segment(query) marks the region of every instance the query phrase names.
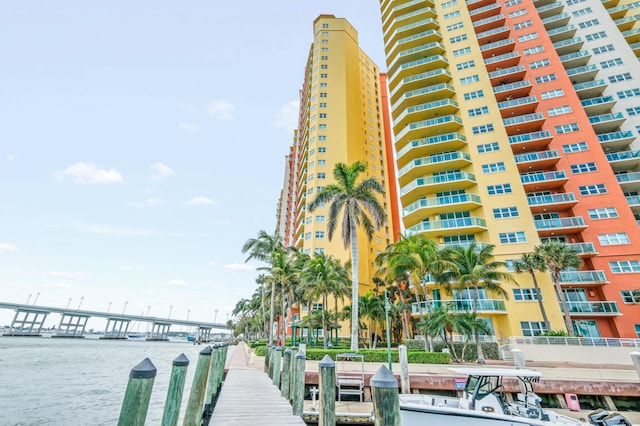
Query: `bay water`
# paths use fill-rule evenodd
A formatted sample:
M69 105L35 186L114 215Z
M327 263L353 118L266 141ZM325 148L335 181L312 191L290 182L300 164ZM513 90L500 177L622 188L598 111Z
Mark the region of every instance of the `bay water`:
M148 357L157 368L146 424L155 425L161 422L173 360L184 353L190 361L183 396L181 415L182 420L190 391L199 352L207 346L185 341L149 342L141 340L101 340L90 336L84 339L74 339L39 337L0 337L0 426L63 425L116 425L131 369ZM229 357L235 347L230 346L228 353Z

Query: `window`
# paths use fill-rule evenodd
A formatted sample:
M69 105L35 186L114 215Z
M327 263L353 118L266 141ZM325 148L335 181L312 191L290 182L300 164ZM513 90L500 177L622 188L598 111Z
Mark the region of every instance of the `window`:
M518 212L517 207L507 207L505 208L494 208L493 211L493 215L495 219L510 218L519 216Z
M455 43L467 40L467 34L464 34L453 37L452 37L449 39L450 43L454 44Z
M607 61L600 62L601 67L603 68L607 68L616 66L624 64L622 63L624 62L620 59L622 58L614 58L616 59L605 60Z
M317 178L320 179L325 179L326 177L326 173L322 172L321 172L317 174Z
M327 97L327 93L326 92L322 92L318 95L320 95L320 97L324 97L325 99Z
M316 217L315 215L315 219L317 223L321 223L325 222L325 216L321 215L317 215Z
M614 83L619 82L627 80L631 80L632 78L631 74L627 72L628 73L619 74L607 77L611 83Z
M640 303L640 290L623 290L622 292L621 290L621 295L622 299L625 304L635 304ZM636 325L636 330L639 334L638 334L640 338L640 325Z
M526 243L526 238L524 232L520 231L516 232L500 233L499 236L499 240L501 244Z
M581 29L588 28L586 27L591 27L597 25L599 25L599 23L598 19L594 19L581 23L578 24Z
M568 133L575 132L579 130L579 125L576 123L570 123L572 124L568 124L555 126L555 130L557 134L563 134Z
M626 111L629 116L633 116L640 115L640 107L633 107L631 108L627 108Z
M491 142L493 143L482 144L477 146L477 149L478 153L484 153L496 151L500 150L498 142Z
M529 55L537 53L542 52L544 51L544 47L542 45L538 45L531 48L524 49L523 52L525 55Z
M314 248L314 254L317 255L323 255L324 253L324 248Z
M544 59L542 60L536 61L529 64L530 68L533 69L544 67L550 65L550 63L549 59Z
M605 38L607 37L606 32L602 31L596 33L587 35L585 36L586 40L591 41L598 39Z
M321 73L320 76L320 78L328 78L328 74L324 73Z
M520 321L522 331L522 335L526 337L532 337L537 336L547 331L546 327L544 322L536 321Z
M305 233L304 235L304 239L308 239L307 240L311 239L311 233Z
M328 56L321 56L321 60L324 60L322 61L327 60L328 60Z
M640 338L640 324L634 324L634 327L637 337Z
M633 273L640 272L640 261L636 260L631 260L627 261L610 261L609 264L612 273ZM638 300L640 302L640 291L637 292Z
M583 2L586 0L567 0L567 5L572 5L577 4L581 2Z
M544 92L541 95L542 99L546 100L564 96L565 94L563 89L555 89L555 90Z
M328 65L326 64L324 64L319 67L322 69L328 69Z
M456 17L461 15L461 13L458 9L458 11L451 12L444 15L444 19L447 20L451 18Z
M473 67L475 67L475 62L474 60L470 60L456 65L456 69L459 70L467 69Z
M629 97L640 96L640 89L636 88L627 90L621 91L616 93L620 99L624 99Z
M548 115L551 117L570 113L573 111L572 110L570 106L566 105L566 106L557 107L549 109L548 110Z
M319 107L321 108L325 108L327 107L327 103L319 103Z
M507 7L519 4L523 1L521 0L508 0L510 1L506 1L504 5Z
M323 23L322 26L323 29L325 29L329 28L329 24L327 23Z
M326 147L319 147L318 150L319 153L325 153L326 151Z
M486 124L472 127L472 133L475 134L480 134L494 131L494 127L493 124L489 123L490 124Z
M585 196L592 195L604 194L607 193L606 185L602 184L596 184L594 185L579 186L579 190L581 194L581 195Z
M514 29L517 30L522 29L528 27L532 25L532 21L531 20L527 20L516 24L514 24Z
M513 12L509 13L509 17L512 18L513 18L520 16L525 15L529 12L525 9L520 9Z
M478 116L488 114L488 108L487 106L483 106L483 107L476 108L468 110L468 113L470 117Z
M455 50L453 52L453 56L456 57L471 53L471 49L470 47L466 47L466 48Z
M497 163L483 164L482 167L482 173L484 174L500 172L507 170L503 162L499 162Z
M563 151L565 154L570 153L571 153L589 150L587 145L586 142L576 142L578 143L567 144L562 146Z
M535 82L539 84L548 82L553 81L557 79L557 77L555 73L551 73L551 74L542 75L537 77L535 77Z
M536 39L539 37L537 32L533 32L533 33L524 34L524 35L518 37L518 41L521 42L523 42L531 40Z
M516 289L512 289L515 302L516 301L533 301L538 300L538 296L537 292L535 288L518 288Z
M512 192L512 189L510 184L501 184L499 185L492 185L487 187L489 196L490 195L494 195L510 193Z
M597 168L595 162L587 162L589 163L574 164L570 166L571 172L574 174L578 174L592 172L597 171Z
M612 44L604 45L604 46L597 47L593 49L592 50L594 54L599 54L615 50Z
M325 232L323 231L316 231L315 234L315 238L320 238L318 239L324 238L325 234Z
M452 1L448 1L442 4L441 7L444 9L448 8L457 4L457 0L450 0Z
M581 9L572 12L573 17L577 17L592 13L592 9L589 7Z
M321 160L323 159L317 161L318 166L325 166L326 164L326 160Z
M469 100L479 98L484 97L484 93L483 90L478 90L472 92L464 93L463 96L465 100Z
M628 237L627 233L611 233L609 234L599 234L598 239L601 245L605 246L612 245L617 245L630 244L630 241Z
M327 118L327 114L325 113L320 113L319 116L319 118Z
M458 29L463 28L464 26L463 22L457 22L446 27L447 32L448 31L452 31Z
M326 135L319 135L318 138L319 141L326 141L327 139Z
M463 85L474 83L479 81L480 80L478 75L473 75L471 76L465 77L460 79L460 84Z

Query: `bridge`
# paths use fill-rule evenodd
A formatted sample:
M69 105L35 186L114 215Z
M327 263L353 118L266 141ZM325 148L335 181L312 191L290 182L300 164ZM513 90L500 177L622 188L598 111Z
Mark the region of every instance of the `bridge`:
M8 332L3 333L3 336L29 336L40 337L45 319L52 313L60 314L61 318L58 328L52 337L63 338L84 338L85 329L88 319L94 317L105 318L107 322L102 339L126 339L129 331L129 327L132 322L151 323L151 332L145 340L158 341L167 341L169 330L172 325L187 326L198 330L197 336L204 341L210 341L212 329L227 330L226 324L202 322L140 315L133 315L65 308L0 302L0 309L9 309L14 310L15 314Z

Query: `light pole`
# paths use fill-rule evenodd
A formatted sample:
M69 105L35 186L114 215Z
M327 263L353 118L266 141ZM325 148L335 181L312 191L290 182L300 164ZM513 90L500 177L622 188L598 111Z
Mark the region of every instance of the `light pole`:
M69 298L68 301L66 308L67 309L68 309L70 304L72 300L72 298Z
M128 303L128 301L124 301L124 305L122 313L124 316L126 308Z
M36 296L34 300L33 305L35 305L40 294L40 292L37 292Z
M189 309L187 313L187 316L186 321L189 321L189 318L191 310Z
M77 310L80 310L80 308L84 299L84 296L81 296L79 304Z
M107 313L111 312L110 311L110 307L111 309L112 302L109 302L108 305Z
M218 309L215 309L214 322L215 325L217 319Z
M147 314L146 316L149 317L149 313L151 308L151 305L148 305Z
M28 298L25 304L28 305L30 300L32 296L32 294L30 294L29 293Z
M389 318L390 304L388 297L386 287L384 290L385 304L384 309L385 307L386 325L386 331L387 347L388 357L389 371L392 372L392 358L391 351L390 328L390 322Z
M172 311L173 305L170 305L169 316L168 314L168 319L170 319Z

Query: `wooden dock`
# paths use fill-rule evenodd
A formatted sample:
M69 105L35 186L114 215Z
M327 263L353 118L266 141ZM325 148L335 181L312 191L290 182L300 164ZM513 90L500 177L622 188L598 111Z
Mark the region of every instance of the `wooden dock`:
M292 407L288 400L281 396L280 391L272 382L268 375L261 369L256 369L249 366L245 342L241 342L235 349L226 367L228 371L222 386L211 420L209 425L237 425L241 426L270 425L297 425L302 426L306 425L300 416L292 415Z

